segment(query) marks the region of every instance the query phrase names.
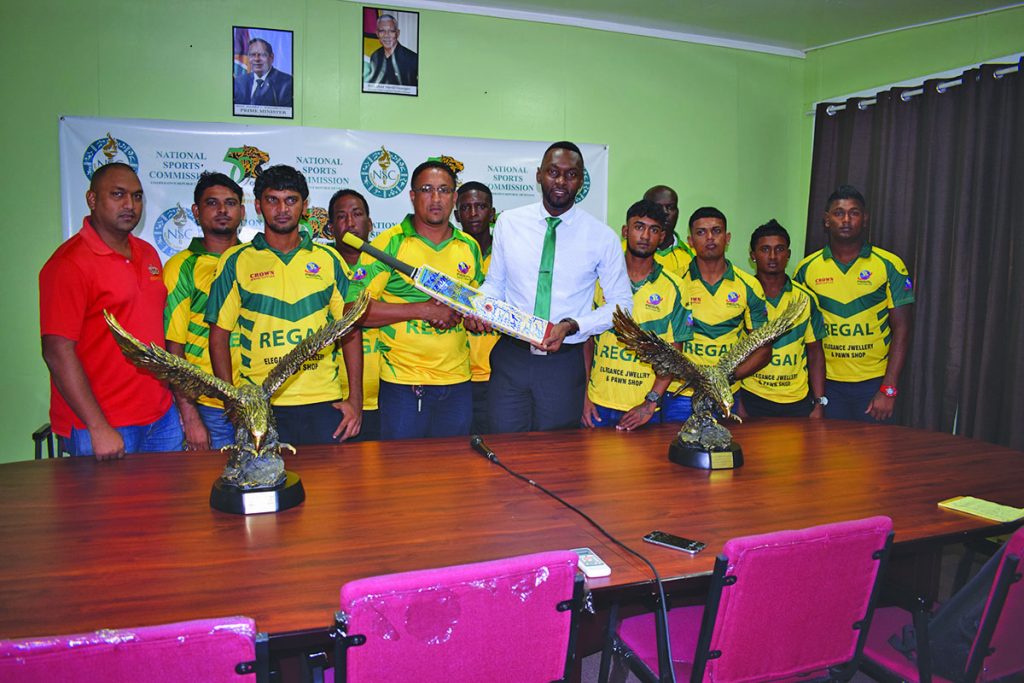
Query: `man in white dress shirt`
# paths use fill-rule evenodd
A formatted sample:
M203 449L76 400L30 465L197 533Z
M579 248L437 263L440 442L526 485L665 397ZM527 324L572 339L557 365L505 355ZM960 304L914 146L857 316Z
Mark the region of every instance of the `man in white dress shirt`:
M579 427L586 379L582 344L590 337L611 328L611 316L617 304L627 311L632 309L632 295L619 236L603 223L575 205L575 199L584 179L583 155L575 144L566 141L554 143L546 150L536 176L542 191L542 202L502 212L495 226L490 267L482 290L487 294L555 323L539 347L503 335L492 352L488 413L491 432L537 431ZM600 280L607 304L593 310L594 285ZM480 322L468 317L467 328L480 331L487 328Z

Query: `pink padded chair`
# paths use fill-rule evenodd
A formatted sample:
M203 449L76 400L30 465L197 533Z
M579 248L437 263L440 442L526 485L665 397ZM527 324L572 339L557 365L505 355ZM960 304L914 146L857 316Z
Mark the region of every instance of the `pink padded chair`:
M1020 527L1007 541L989 590L981 618L961 675L955 678L960 681L1024 680L1024 585L1021 561L1024 556L1024 527ZM864 669L876 678L883 680L934 681L948 683L948 679L931 673L929 623L932 615L925 610L926 604L922 603L920 609L910 611L897 607L879 609L865 647ZM916 627L917 655L913 662L889 644L890 637L900 637L904 627L912 623Z
M672 666L677 681L776 681L815 678L849 680L856 671L873 612L879 577L885 568L892 539L892 521L885 516L728 540L716 561L710 592L704 607L681 607L668 611L668 627L673 661L669 664L666 652L657 645L654 614L646 614L623 620L604 650L601 674L606 678L612 650L622 654L635 674L644 681L668 680L668 667Z
M373 577L349 582L342 587L336 634L335 664L336 680L352 683L391 681L442 682L515 681L519 683L564 681L573 667L577 618L584 596L583 576L577 572L577 554L567 551L555 551L480 563Z
M261 633L258 646L254 621L243 617L217 618L130 629L104 630L76 635L0 641L0 681L7 683L132 683L150 680L177 681L201 681L205 683L261 683L270 679L266 638Z

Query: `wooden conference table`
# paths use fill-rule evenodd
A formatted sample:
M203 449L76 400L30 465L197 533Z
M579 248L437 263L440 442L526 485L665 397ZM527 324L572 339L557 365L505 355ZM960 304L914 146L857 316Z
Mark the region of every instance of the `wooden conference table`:
M611 577L590 582L598 597L648 590L649 573L641 563L605 540L586 522L469 449L467 437L303 448L286 463L302 476L308 499L299 507L279 513L244 517L211 510L208 493L225 460L218 453L139 455L108 463L90 458L16 462L0 466L0 638L27 637L239 614L255 617L259 629L286 638L329 627L343 582L369 575L484 560L551 549L591 546L613 567ZM750 422L732 429L745 450L746 466L732 471L703 472L674 465L665 456L675 428L658 426L627 434L609 430L487 436L487 442L505 464L552 489L593 516L620 539L648 556L672 587L711 572L715 555L729 537L883 514L894 519L897 552L912 553L938 543L1011 528L938 508L935 502L956 495L973 495L1013 506L1024 506L1024 453L976 441L899 427L881 427L833 421L778 420ZM695 557L640 542L643 534L656 528L707 542L707 550Z

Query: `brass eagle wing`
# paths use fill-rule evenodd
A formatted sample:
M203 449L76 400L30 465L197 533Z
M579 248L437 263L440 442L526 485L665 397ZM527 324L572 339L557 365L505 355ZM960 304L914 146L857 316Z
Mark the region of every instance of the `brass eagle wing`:
M761 326L739 340L721 358L718 365L727 373L732 372L757 349L766 344L770 344L787 332L804 311L809 301L807 295L795 298L780 315Z
M125 356L137 366L152 372L158 378L171 384L181 393L193 399L203 395L223 400L227 406L237 400L238 392L231 384L205 372L198 367L154 344L146 345L126 331L111 313L104 310L104 315L116 341Z
M268 398L272 396L290 376L300 369L302 365L321 350L346 334L362 316L368 305L369 297L365 289L350 309L339 319L322 327L299 343L277 363L262 383L262 388Z
M656 375L670 375L681 379L686 384L702 383L707 379L699 368L671 345L660 338L655 334L644 330L628 315L617 306L612 318L617 339L636 354L638 359L651 365Z

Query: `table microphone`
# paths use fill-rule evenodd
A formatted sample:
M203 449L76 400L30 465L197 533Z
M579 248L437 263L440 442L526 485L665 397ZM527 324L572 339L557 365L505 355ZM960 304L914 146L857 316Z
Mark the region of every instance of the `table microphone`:
M480 454L492 462L497 462L497 455L488 447L479 434L475 434L471 436L470 442L470 446Z

